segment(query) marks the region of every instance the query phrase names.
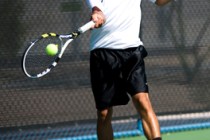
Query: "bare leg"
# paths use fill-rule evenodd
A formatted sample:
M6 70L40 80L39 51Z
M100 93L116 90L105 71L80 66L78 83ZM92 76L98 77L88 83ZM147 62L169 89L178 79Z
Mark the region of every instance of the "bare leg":
M103 111L98 110L97 115L98 115L97 126L97 132L98 140L113 140L113 131L111 122L112 116L112 108L108 108L110 109L101 110Z
M149 98L148 93L138 93L132 97L133 102L136 108L142 119L143 128L146 136L148 140L151 140L158 137L161 137L159 124L155 113L153 109Z

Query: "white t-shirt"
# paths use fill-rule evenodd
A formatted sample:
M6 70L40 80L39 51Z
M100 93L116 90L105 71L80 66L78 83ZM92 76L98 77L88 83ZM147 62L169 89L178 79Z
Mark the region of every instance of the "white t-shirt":
M134 47L136 47L140 45L143 45L143 43L139 37L140 28L141 16L141 10L140 8L141 0L86 0L90 8L96 6L101 9L106 17L106 21L101 28L93 29L91 34L90 49L91 50L98 48L120 49L124 49ZM151 0L149 1L155 2L155 0Z

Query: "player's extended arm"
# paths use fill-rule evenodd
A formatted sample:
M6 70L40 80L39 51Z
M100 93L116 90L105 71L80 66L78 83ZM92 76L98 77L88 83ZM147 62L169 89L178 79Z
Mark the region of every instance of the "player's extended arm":
M156 0L155 2L158 6L162 6L174 0Z

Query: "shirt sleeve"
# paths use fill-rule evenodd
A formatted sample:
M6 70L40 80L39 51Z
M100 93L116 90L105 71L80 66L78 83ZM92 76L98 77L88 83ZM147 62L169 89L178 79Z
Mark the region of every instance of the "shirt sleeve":
M101 0L86 0L86 2L90 9L91 8L92 9L94 7L98 7L102 12L103 10L103 6Z

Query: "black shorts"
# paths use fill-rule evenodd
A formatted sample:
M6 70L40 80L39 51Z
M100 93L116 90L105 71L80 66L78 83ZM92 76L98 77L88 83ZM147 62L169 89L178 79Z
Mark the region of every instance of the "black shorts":
M92 89L94 96L97 109L101 110L106 109L112 106L120 105L124 105L129 102L129 98L128 93L132 96L140 92L148 92L147 80L145 72L144 59L147 55L147 52L143 46L138 47L125 49L124 50L102 49L96 49L91 51L90 58L90 67L91 79Z

